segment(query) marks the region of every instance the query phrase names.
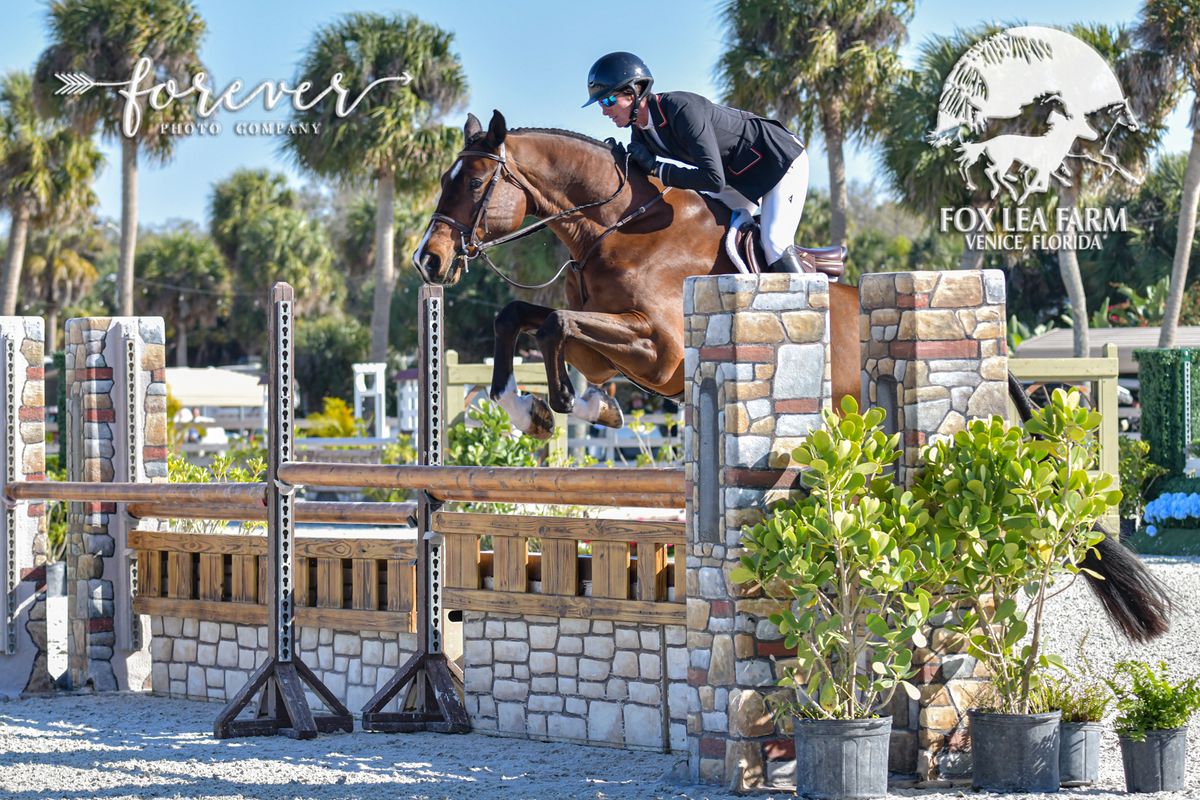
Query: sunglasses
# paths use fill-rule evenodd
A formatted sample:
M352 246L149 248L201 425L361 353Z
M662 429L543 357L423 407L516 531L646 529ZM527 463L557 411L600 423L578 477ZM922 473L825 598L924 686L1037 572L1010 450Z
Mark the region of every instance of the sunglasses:
M614 94L607 97L599 100L600 105L606 108L614 106L618 100L618 96Z

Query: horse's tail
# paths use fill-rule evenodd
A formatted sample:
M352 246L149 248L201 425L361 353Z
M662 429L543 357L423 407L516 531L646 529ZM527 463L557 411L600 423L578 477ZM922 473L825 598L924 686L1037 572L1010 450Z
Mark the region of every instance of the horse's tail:
M1097 578L1087 573L1089 585L1111 619L1130 641L1142 643L1157 638L1167 631L1172 603L1167 588L1148 571L1136 555L1122 544L1116 536L1108 533L1094 549L1089 550L1080 566L1101 576ZM1008 377L1009 393L1024 424L1033 414L1033 406L1020 383L1010 371Z

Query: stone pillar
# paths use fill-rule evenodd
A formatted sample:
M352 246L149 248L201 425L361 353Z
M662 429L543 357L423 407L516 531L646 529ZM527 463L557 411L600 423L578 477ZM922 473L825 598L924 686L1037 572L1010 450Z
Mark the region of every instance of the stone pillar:
M14 698L24 691L42 691L51 688L47 669L45 581L46 546L43 503L20 502L0 507L0 574L4 581L4 591L0 598L0 697ZM2 467L0 471L0 496L9 482L45 480L44 412L44 322L38 317L1 317L0 322L0 406Z
M690 278L685 282L686 350L685 462L688 548L687 562L688 738L691 778L743 790L787 783L795 759L787 724L775 725L765 701L782 673L782 661L790 655L767 618L776 604L734 586L727 577L743 552L739 548L742 525L760 521L767 504L783 498L799 483L789 455L808 431L821 423L820 411L831 399L828 317L829 293L825 275L765 275Z
M900 474L905 483L911 482L923 446L963 429L968 419L1007 413L1007 372L1004 274L997 270L976 271L909 272L866 274L860 279L861 327L864 360L863 381L870 404L886 408L889 430L902 432L904 449ZM987 679L982 666L965 653L965 644L937 624L930 633L931 648L919 648L914 655L921 698L915 704L899 693L893 708L892 770L913 772L924 782L959 779L970 776L966 711Z
M162 318L116 317L67 320L66 327L66 410L60 414L68 444L68 480L102 482L146 482L167 480L166 401L164 331ZM146 621L132 613L133 588L137 579L135 554L125 546L129 520L118 503L71 503L67 566L68 620L68 678L70 687L79 688L90 682L98 690L149 689L150 661L148 649L150 637Z

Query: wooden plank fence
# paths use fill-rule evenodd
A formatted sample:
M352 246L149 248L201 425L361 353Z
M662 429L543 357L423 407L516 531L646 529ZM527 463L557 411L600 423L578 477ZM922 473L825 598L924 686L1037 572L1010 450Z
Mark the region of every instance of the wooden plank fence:
M129 547L137 552L139 583L134 604L134 613L191 618L225 623L267 625L267 536L138 531L129 532ZM361 539L302 537L296 539L296 625L354 631L415 632L415 542L390 539Z
M685 523L437 512L433 516L432 529L446 538L444 606L453 608L510 613L602 619L643 624L685 624ZM492 537L492 552L481 551L481 537ZM531 552L530 540L540 541L540 552ZM590 553L580 553L581 542L590 544Z

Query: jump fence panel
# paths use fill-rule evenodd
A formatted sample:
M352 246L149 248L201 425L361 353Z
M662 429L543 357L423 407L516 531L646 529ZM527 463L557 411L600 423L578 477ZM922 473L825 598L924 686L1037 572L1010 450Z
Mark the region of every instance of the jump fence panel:
M166 532L131 531L129 546L137 551L141 584L134 605L136 613L164 616L193 617L207 621L265 625L268 619L264 593L267 547L265 536L194 534ZM296 572L297 622L298 626L389 632L413 632L415 628L415 544L411 541L302 538L296 540Z
M433 516L433 529L445 537L447 557L445 606L458 609L601 619L635 623L681 624L685 622L684 524L680 522L652 522L439 512ZM493 551L481 551L481 538L491 536ZM540 553L530 551L530 540L540 541ZM583 543L591 553L580 552Z

